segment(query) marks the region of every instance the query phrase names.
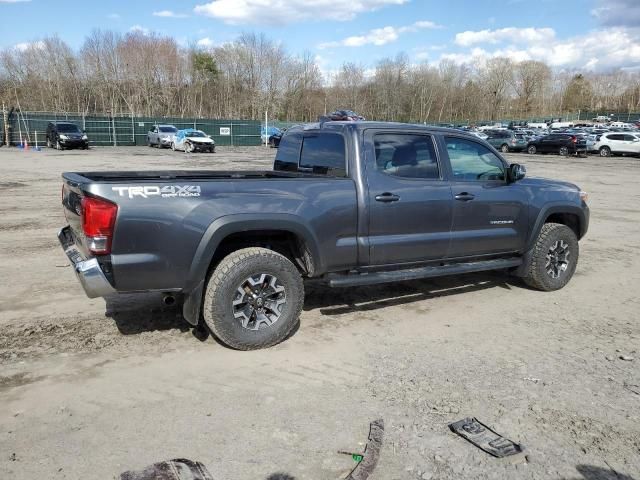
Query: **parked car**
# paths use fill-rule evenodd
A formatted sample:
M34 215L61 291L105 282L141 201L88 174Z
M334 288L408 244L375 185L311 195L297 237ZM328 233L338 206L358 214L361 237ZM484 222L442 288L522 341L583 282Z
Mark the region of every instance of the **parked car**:
M187 153L196 152L206 152L215 153L215 143L213 139L205 133L199 130L193 129L185 129L183 130L178 130L171 143L172 150L177 151L175 150L183 151Z
M350 110L337 110L327 115L330 121L364 121L365 119L364 117Z
M178 131L176 127L172 125L154 125L149 131L147 135L147 144L150 148L155 146L159 148L169 147L171 144L175 135Z
M509 163L487 143L464 132L405 124L369 122L330 122L287 129L275 158L273 171L213 171L91 172L63 174L62 204L68 224L57 236L89 298L119 293L155 291L184 297L183 315L190 324L207 326L220 341L236 349L247 350L271 346L285 339L296 326L304 301L304 279L314 279L333 287L351 287L507 268L531 286L544 291L558 290L567 284L578 266L579 240L586 234L590 218L585 193L571 183L527 177L523 166Z
M472 130L474 131L469 131L469 133L483 140L486 140L489 136L485 133L479 130Z
M80 129L76 124L65 121L56 121L54 122L49 122L46 131L46 143L47 147L61 150L73 148L89 149L89 139L85 132Z
M552 133L530 142L527 146L527 152L531 154L540 153L553 153L565 156L571 154L587 154L587 143L585 138L574 134L556 133Z
M519 135L513 131L504 129L505 130L485 130L484 133L488 135L487 142L504 153L515 151L523 151L527 146L527 141L523 135Z
M276 127L272 126L268 127L268 131L262 126L261 132L261 136L263 144L268 144L269 146L277 148L279 144L280 140L282 136L282 130Z
M597 150L602 157L607 157L613 154L621 154L640 155L640 138L636 134L628 133L609 132L602 135L594 146L594 150Z
M284 129L279 132L274 134L269 137L268 143L271 148L278 148L282 137L284 133Z

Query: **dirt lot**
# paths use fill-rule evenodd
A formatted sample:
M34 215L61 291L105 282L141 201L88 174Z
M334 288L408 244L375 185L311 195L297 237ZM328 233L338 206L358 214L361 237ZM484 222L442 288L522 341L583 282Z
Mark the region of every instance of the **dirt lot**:
M108 479L163 459L186 457L204 461L216 479L340 479L355 465L351 458L336 452L362 450L371 420L383 417L387 429L380 462L372 480L443 478L640 479L640 325L638 321L640 290L640 159L562 158L551 156L510 155L528 167L529 174L574 181L590 193L591 229L581 244L580 264L573 280L563 291L537 293L502 272L336 291L309 286L300 329L286 342L269 350L244 353L227 350L210 338L199 342L181 318L179 308L162 307L156 295L86 299L56 241L56 231L65 223L59 204L61 171L70 170L190 168L246 169L268 167L274 151L260 148L222 149L214 155L189 155L143 148L108 148L67 152L24 152L4 147L0 155L0 479ZM502 434L527 446L528 462L515 465L498 461L448 431L447 423L474 415Z

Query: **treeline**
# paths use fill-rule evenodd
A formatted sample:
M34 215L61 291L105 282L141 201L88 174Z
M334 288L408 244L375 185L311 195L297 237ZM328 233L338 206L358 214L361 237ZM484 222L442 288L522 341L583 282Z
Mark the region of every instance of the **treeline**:
M369 119L420 122L467 121L512 118L546 117L580 110L605 113L640 111L640 72L583 73L552 70L548 65L537 61L514 62L506 58L495 58L475 64L459 64L445 59L438 64L412 64L406 53L380 60L373 69L347 62L337 71L324 73L311 53L293 56L279 43L257 34L243 34L236 41L214 48L182 47L172 37L134 32L125 34L96 30L86 38L81 48L76 51L56 36L0 52L0 101L24 110L122 114L127 115L262 119L267 110L270 119L289 121L315 120L318 115L339 108L353 109Z

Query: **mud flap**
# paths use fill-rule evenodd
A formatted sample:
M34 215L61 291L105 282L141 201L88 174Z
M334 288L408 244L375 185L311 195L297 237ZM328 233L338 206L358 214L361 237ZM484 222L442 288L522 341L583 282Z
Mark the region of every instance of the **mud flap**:
M202 463L193 461L188 459L175 459L157 463L150 466L141 471L128 471L121 474L120 480L214 480L210 473Z
M510 457L518 455L524 457L524 448L523 446L503 437L473 417L470 417L450 424L449 427L453 432L459 435L482 450L495 457L500 458Z

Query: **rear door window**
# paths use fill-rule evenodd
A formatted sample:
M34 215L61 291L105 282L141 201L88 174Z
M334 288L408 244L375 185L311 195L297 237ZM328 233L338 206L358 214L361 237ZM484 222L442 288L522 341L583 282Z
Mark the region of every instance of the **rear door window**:
M428 135L410 134L377 134L374 138L374 145L376 157L376 170L389 175L406 178L427 179L439 179L440 175L432 137Z
M310 133L304 135L300 157L299 168L303 170L311 171L315 174L321 174L333 176L346 176L346 162L345 145L343 136L339 134L325 132L316 134Z

